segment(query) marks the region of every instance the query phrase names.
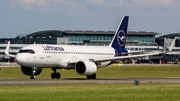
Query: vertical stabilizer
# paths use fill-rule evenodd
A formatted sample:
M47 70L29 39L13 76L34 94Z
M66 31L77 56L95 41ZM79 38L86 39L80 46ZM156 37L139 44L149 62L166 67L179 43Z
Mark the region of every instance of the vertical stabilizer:
M125 48L126 40L127 30L128 26L128 22L129 16L124 16L121 21L117 29L112 41L111 42L109 46L114 48L115 49L124 49Z

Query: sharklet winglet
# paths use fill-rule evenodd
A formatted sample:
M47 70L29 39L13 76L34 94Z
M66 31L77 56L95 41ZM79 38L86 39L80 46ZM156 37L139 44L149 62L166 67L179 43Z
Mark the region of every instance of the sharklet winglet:
M10 57L15 57L15 55L9 54L10 41L8 41L8 44L5 50L5 54Z

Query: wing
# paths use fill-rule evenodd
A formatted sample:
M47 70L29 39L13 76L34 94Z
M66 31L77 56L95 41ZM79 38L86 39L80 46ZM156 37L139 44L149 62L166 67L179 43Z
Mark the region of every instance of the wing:
M136 55L126 56L122 56L109 58L95 59L92 61L97 62L106 61L119 60L128 59L137 58L148 57L146 56L156 55L163 54L161 53L154 53L150 54L146 54Z
M129 51L128 49L128 53L122 53L122 55L135 54L144 53L151 52L153 51Z
M109 61L116 60L122 60L126 59L139 58L145 57L153 55L158 55L163 53L154 53L150 54L146 54L136 55L126 56L122 56L109 58L105 58L93 59L88 59L93 62L98 62L96 63L101 62ZM74 64L78 62L80 60L71 60L70 59L69 64Z

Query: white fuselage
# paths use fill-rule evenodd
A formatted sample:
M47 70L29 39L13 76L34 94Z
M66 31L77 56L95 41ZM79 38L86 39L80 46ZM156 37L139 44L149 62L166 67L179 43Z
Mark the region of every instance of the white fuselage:
M21 53L17 53L15 59L17 63L23 66L32 67L52 68L70 68L70 69L74 68L74 65L69 65L69 62L72 61L82 61L92 59L106 58L110 58L115 56L115 52L114 48L103 46L76 46L70 45L72 46L66 45L42 45L38 44L36 45L29 45L22 48L21 50L24 50L29 49L34 51L35 52L34 54L26 52ZM106 62L102 62L96 67L101 67L106 66L112 61L108 61Z

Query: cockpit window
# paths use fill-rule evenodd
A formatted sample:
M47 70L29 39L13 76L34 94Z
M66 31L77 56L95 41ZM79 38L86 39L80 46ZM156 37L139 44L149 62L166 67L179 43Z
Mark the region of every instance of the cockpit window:
M17 53L29 53L34 54L35 52L34 51L30 49L25 49L27 50L21 50Z

